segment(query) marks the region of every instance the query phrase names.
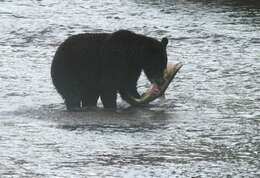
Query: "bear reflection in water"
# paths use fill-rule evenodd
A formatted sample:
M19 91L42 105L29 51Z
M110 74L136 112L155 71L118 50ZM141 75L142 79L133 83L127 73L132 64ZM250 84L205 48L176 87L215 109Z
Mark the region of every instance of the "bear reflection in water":
M51 75L54 86L65 101L66 106L68 110L78 110L84 107L96 107L99 96L105 108L116 108L117 91L118 92L125 101L129 95L137 98L141 97L137 91L137 82L143 69L146 76L151 83L155 83L159 85L163 82L163 73L167 65L167 56L166 47L168 43L168 39L164 38L160 41L153 38L138 34L125 30L121 30L113 33L86 33L71 36L59 46L52 62L51 71Z

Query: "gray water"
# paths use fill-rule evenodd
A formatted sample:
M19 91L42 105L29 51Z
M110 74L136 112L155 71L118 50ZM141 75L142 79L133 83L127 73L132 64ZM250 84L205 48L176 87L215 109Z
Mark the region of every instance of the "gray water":
M0 151L0 177L131 177L254 177L260 177L260 55L260 5L255 1L242 1L168 0L162 1L150 0L76 0L0 0ZM99 109L80 113L71 113L66 111L62 100L53 87L50 77L50 65L55 51L59 44L70 35L85 32L112 32L119 29L127 29L160 39L165 36L169 38L168 54L169 62L173 63L182 62L184 66L166 92L166 99L158 99L145 108L132 108L119 98L118 100L119 108L117 112L104 111L99 102ZM150 84L143 75L139 82L140 93L144 91Z

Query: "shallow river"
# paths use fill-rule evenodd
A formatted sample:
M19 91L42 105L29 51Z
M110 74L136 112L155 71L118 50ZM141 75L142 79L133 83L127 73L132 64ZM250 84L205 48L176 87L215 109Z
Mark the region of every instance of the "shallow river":
M252 1L240 1L170 0L159 1L153 0L63 0L0 0L0 146L0 177L131 177L254 177L260 177L260 36L260 3ZM111 32L119 29L127 29L157 38L168 37L170 41L168 48L168 60L173 63L182 62L184 66L166 92L166 98L157 100L143 108L132 108L119 98L119 109L114 113L102 110L99 102L99 109L81 113L71 113L66 111L62 100L53 87L50 77L50 65L57 46L70 35L85 32ZM144 91L150 84L143 75L139 82L140 93Z

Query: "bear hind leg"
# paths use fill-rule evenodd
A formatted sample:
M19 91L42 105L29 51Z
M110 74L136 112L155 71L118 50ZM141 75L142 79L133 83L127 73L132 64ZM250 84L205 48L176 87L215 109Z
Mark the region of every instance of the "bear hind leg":
M81 104L80 97L78 96L74 96L72 97L68 97L64 98L66 106L68 111L79 111L80 109L80 102Z
M99 97L99 93L96 91L90 92L90 91L86 93L82 96L82 107L96 107L97 105L97 101Z
M79 89L78 91L75 87L74 89L71 88L69 93L63 94L63 99L64 97L66 107L68 111L79 111L81 108L81 99Z

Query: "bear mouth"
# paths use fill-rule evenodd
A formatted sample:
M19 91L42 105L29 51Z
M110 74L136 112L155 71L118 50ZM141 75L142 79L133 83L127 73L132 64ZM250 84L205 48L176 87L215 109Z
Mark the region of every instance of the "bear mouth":
M130 95L126 98L126 100L130 105L137 106L143 105L147 104L156 99L164 95L165 92L171 82L176 75L178 71L182 68L183 65L180 63L176 63L178 64L168 64L166 70L165 69L163 78L164 80L160 85L155 82L152 82L152 86L145 92L142 94L140 98L137 98Z

